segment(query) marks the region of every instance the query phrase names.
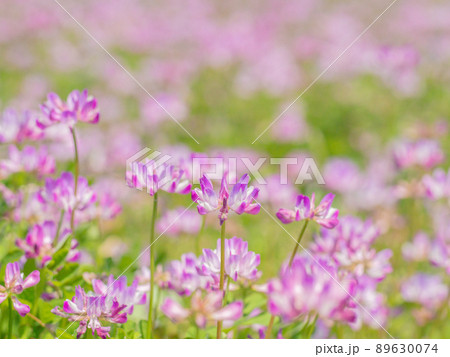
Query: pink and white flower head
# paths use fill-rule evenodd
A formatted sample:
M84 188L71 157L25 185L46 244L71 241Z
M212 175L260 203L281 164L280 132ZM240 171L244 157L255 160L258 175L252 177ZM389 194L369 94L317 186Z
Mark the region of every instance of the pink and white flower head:
M403 258L407 261L426 261L429 257L430 252L431 248L431 243L429 238L427 234L423 232L418 232L414 237L412 242L407 242L403 244L402 248L402 252Z
M38 124L42 129L52 125L61 123L66 124L69 128L73 128L77 121L96 124L98 122L100 114L96 99L88 94L86 89L81 92L77 90L72 91L68 96L65 103L57 94L53 93L48 94L47 102L40 106L45 118L39 119Z
M30 111L26 111L21 115L12 109L6 109L0 119L0 143L19 143L28 140L37 140L43 138L43 131L37 125L37 115L32 114Z
M278 218L282 223L287 224L297 221L306 220L314 220L320 225L325 228L331 229L338 225L339 223L338 217L339 211L331 206L335 196L331 193L329 193L325 196L317 207L315 207L315 194L313 193L310 198L304 195L298 195L297 198L294 210L284 209L280 209L276 214Z
M237 320L242 316L243 308L243 303L240 301L233 302L223 307L222 298L222 292L209 292L202 298L202 291L196 291L192 296L190 303L190 308L186 309L177 302L169 298L166 299L161 306L161 311L175 323L179 323L191 317L199 328L205 328L208 322L224 321L229 322Z
M316 262L309 257L297 255L294 259L291 266L285 265L281 268L280 276L270 281L268 285L268 308L270 313L274 315L279 316L286 322L291 322L303 316L317 314L321 319L345 322L351 322L355 320L356 316L350 296L354 294L355 286L355 281L348 279L339 279L335 270L324 262L320 260Z
M187 234L194 235L198 233L202 224L201 219L197 213L193 210L187 210L183 207L180 207L173 210L169 210L165 212L163 216L157 221L156 228L159 233L167 235L171 237L175 237L179 236L183 234Z
M421 274L416 274L403 283L401 287L401 291L403 298L405 301L418 303L428 309L433 311L439 308L442 304L446 302L448 298L448 287L442 280L440 276Z
M115 298L112 302L108 301L106 296L102 295L96 295L91 292L87 293L79 285L75 290L75 296L70 300L65 301L62 309L58 306L51 310L53 314L66 318L72 322L80 322L77 331L77 339L85 334L88 328L92 330L92 335L96 332L98 336L104 339L109 336L110 326L102 326L102 322L124 324L127 320L127 313L124 311L127 306L119 303Z
M16 241L16 246L25 251L25 259L36 259L39 266L43 267L47 262L51 260L54 253L56 252L58 243L65 240L70 233L70 230L65 229L60 232L59 237L56 237L57 231L57 225L52 221L46 221L42 224L37 224L31 227L24 240L18 239ZM78 243L74 238L71 242L71 248L66 258L67 261L74 262L78 260L80 256L80 252L77 249Z
M402 140L396 143L393 149L394 160L397 166L401 169L417 166L422 168L429 169L443 162L445 158L444 154L438 142L430 139L422 139L415 142Z
M225 274L234 281L238 281L247 284L256 280L261 276L261 272L257 268L260 263L260 255L248 250L248 242L242 240L241 238L233 237L233 238L225 240ZM219 282L220 274L221 243L219 238L217 242L217 246L216 250L206 249L203 250L203 254L199 259L198 271L202 275L209 276L214 279L215 285Z
M214 191L212 183L204 174L200 180L200 188L196 188L191 192L192 200L196 202L199 214L204 215L211 212L219 211L219 219L221 225L227 219L230 210L240 215L246 213L254 215L259 213L260 209L260 205L255 201L258 195L259 189L252 186L248 187L249 179L248 174L243 175L238 182L234 185L230 194L228 191L227 178L227 173L222 177L221 186L218 196Z
M195 291L199 289L207 289L213 282L213 278L209 276L200 275L197 270L197 266L200 264L200 260L192 253L182 254L181 260L175 260L168 263L164 270L169 274L168 284L168 288L175 291L181 296L190 295Z
M35 172L39 178L40 177L54 173L55 169L55 159L49 155L45 147L41 147L37 149L31 146L26 146L20 151L16 146L12 145L9 148L9 158L5 160L0 161L0 177L4 177L17 172Z
M40 191L39 196L42 203L46 203L51 202L57 204L62 209L67 212L71 212L74 210L84 210L94 203L96 200L96 194L89 186L87 179L81 176L78 177L77 192L76 197L74 192L75 188L75 181L71 172L63 172L59 178L55 179L47 178L44 188Z
M448 173L441 169L436 169L431 175L427 175L423 177L422 182L425 188L426 194L427 197L434 200L444 198L450 198L450 169Z
M132 170L127 172L126 179L128 186L141 190L145 189L152 197L157 191L162 190L171 193L186 194L190 193L191 185L187 178L185 171L179 167L171 164L156 162L158 161L148 160L150 161L138 162L134 162L132 165Z
M125 312L130 315L133 313L134 305L142 305L146 303L146 294L138 290L138 279L135 279L129 287L127 284L127 279L125 276L121 276L115 280L114 275L110 275L106 284L101 280L93 278L92 283L93 289L96 295L106 296L105 304L111 308L115 300L121 305L126 305Z
M4 286L0 285L0 304L8 298L11 298L14 308L22 317L26 315L30 312L30 307L22 303L18 300L16 296L22 293L24 289L34 286L39 283L40 279L40 272L36 270L32 272L23 280L23 273L21 273L18 261L13 263L8 263L5 271Z

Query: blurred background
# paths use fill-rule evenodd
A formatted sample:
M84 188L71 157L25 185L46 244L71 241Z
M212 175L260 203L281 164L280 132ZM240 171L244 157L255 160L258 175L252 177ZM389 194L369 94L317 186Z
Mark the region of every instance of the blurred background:
M392 308L388 331L396 337L446 337L450 326L445 320L420 328L413 312L394 308L401 299L400 284L416 269L435 271L429 263L410 264L403 259L401 247L421 229L433 235L433 227L427 207L416 202L411 178L419 178L434 166L403 170L398 164L398 147L407 141L432 140L443 157L437 164L447 168L450 145L447 139L450 110L450 2L442 0L398 0L343 54L344 50L391 4L391 0L354 1L301 0L231 1L185 0L98 0L94 1L0 0L0 109L29 110L37 112L51 90L64 98L71 90L85 88L98 99L101 115L99 125L79 125L81 172L101 190L108 190L123 206L122 214L98 227L88 227L80 239L87 248L87 262L117 274L132 261L147 244L151 201L148 195L127 187L125 183L125 160L145 146L178 157L184 157L193 152L226 157L313 157L327 182L325 187L310 183L262 189L261 200L272 215L281 207L291 208L295 194L316 192L319 197L330 191L338 194L335 203L341 214L371 218L381 230L376 246L393 250L393 272L380 286ZM234 216L228 223L228 233L248 240L250 249L261 254L262 282L275 275L293 247L292 239L263 211L256 217ZM195 249L192 234L177 232L174 237L162 237L158 244L158 258L161 263ZM61 168L68 168L74 152L69 132L54 132L46 139L49 152L56 158ZM203 247L212 248L219 235L215 217L210 217L201 241ZM341 333L346 337L384 337L382 332L365 327L358 331L347 328ZM190 197L162 197L162 211L190 204ZM331 63L330 68L289 109L285 110ZM277 167L265 165L261 171L268 177L277 173ZM145 89L141 88L110 56L114 57ZM167 112L183 125L195 140L179 127ZM290 233L297 237L298 226L287 226ZM311 242L314 231L312 227L304 241ZM6 155L7 146L1 144L1 156ZM163 110L146 92L150 93L167 111ZM258 137L278 117L276 123Z

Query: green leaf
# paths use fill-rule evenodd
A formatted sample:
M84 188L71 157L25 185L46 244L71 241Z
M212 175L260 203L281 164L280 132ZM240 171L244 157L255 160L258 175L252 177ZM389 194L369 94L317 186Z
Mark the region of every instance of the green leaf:
M67 248L62 248L56 252L53 256L53 259L48 263L47 267L51 270L52 270L58 266L63 262L67 255L69 251Z
M55 279L58 281L60 281L64 279L72 274L78 269L79 265L80 264L74 263L66 263L62 269L56 274Z
M141 338L146 338L147 333L147 329L148 323L146 320L141 320L139 323L139 327L141 334Z

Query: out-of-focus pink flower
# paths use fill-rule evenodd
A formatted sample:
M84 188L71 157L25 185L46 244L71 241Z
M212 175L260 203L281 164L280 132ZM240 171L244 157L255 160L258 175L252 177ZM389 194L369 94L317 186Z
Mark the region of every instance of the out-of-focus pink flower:
M204 298L201 292L197 291L192 296L189 310L184 308L177 302L169 298L166 299L161 306L161 311L173 321L177 323L181 322L190 317L195 321L195 324L201 328L205 328L209 321L234 321L238 319L242 316L243 307L243 303L240 301L233 302L223 307L222 306L222 292L208 292Z
M89 95L86 89L81 92L77 90L72 91L68 96L65 103L57 94L53 93L48 94L47 102L40 106L45 118L38 119L38 124L42 129L52 125L60 123L66 124L68 127L73 128L77 121L80 121L94 124L98 122L100 116L99 109L97 105L97 100L93 97Z
M402 254L405 260L410 261L426 261L429 257L431 247L431 243L429 239L428 235L423 232L418 232L414 237L412 242L407 242L403 244L402 249Z
M156 100L150 99L146 96L143 99L142 107L143 122L147 124L153 128L162 122L166 120L172 120L171 117L172 116L178 121L183 121L188 113L187 107L183 101L179 98L170 94L163 93L155 96Z
M23 274L20 270L18 261L13 263L8 263L6 267L4 280L5 286L0 285L0 304L8 298L11 298L14 307L17 312L22 316L27 315L30 311L30 307L22 303L18 300L16 296L22 293L24 289L34 286L39 283L40 279L40 272L36 270L32 272L23 280Z
M356 189L357 189L362 179L360 171L358 167L354 162L349 159L341 158L336 158L327 162L327 163L324 167L324 175L323 173L325 183L330 190L342 193L350 193Z
M329 193L325 196L317 207L315 207L315 194L313 193L310 200L306 195L297 195L295 210L281 209L276 213L277 217L282 223L287 224L297 221L306 220L313 220L323 227L330 229L339 224L338 215L339 211L331 206L335 196L333 194Z
M258 202L268 202L273 207L278 207L282 205L286 202L293 201L298 194L297 190L295 189L294 185L288 182L282 183L280 175L276 174L265 178L266 183L262 184L254 185L260 190L258 196ZM276 194L272 193L276 192Z
M427 175L423 177L422 182L425 188L426 194L430 199L450 198L450 169L448 173L441 169L436 169L431 175Z
M170 193L189 194L191 187L191 185L187 178L185 171L178 166L165 163L160 163L150 160L142 162L133 162L131 171L127 171L126 181L129 187L136 188L140 190L145 189L152 197L157 191L162 190Z
M0 160L0 177L4 177L17 172L35 172L40 177L54 173L55 169L55 159L49 155L44 147L40 147L38 150L31 146L25 146L21 152L16 146L11 145L9 148L9 158L5 160Z
M30 111L26 111L20 116L14 109L6 109L0 119L0 143L19 143L28 140L37 140L43 138L43 131L37 125L37 115L32 114Z
M294 142L298 143L307 136L308 132L308 127L301 112L292 110L291 107L287 112L282 115L272 127L271 131L273 136L277 141L282 142ZM289 105L287 104L279 111L282 112Z
M57 305L51 312L59 316L66 318L72 322L80 322L77 331L77 339L85 334L88 328L92 330L92 335L96 332L98 336L104 339L109 336L110 326L102 326L101 322L124 324L127 320L127 313L124 311L127 306L118 302L115 298L112 301L103 295L95 295L91 293L86 294L83 288L79 286L75 290L75 296L70 300L65 301L62 309Z
M61 178L55 179L47 178L44 188L39 192L39 198L43 204L51 202L57 204L62 209L67 212L72 212L72 210L83 210L87 208L96 201L96 193L89 187L87 179L81 176L78 177L77 194L74 194L74 178L71 172L63 172L60 177Z
M339 279L334 269L322 261L315 262L311 259L305 256L298 255L294 259L290 268L286 265L282 267L279 277L270 281L268 287L268 296L269 300L268 305L269 312L274 315L279 316L286 322L291 322L307 314L317 314L319 318L334 320L345 322L351 322L355 320L356 316L349 294L353 296L355 287L355 282L348 279Z
M422 274L416 274L403 283L401 287L401 292L404 300L410 302L415 302L420 304L426 308L431 310L435 310L441 306L447 299L448 295L448 287L442 281L441 277L432 275Z
M366 275L377 280L381 280L393 270L389 262L392 255L392 251L388 249L377 252L371 245L379 235L379 230L374 226L370 220L364 222L355 217L348 216L341 219L339 224L334 230L322 229L319 235L316 236L314 242L311 246L311 252L322 259L331 259L333 265L335 265L341 270L351 274L356 278Z
M183 207L180 207L173 210L169 210L165 212L163 216L157 221L156 227L158 232L169 236L174 237L178 236L182 234L187 234L194 235L198 233L202 224L201 219L195 211L191 210L187 210Z
M70 230L62 229L57 238L57 225L52 221L47 221L42 224L37 224L31 227L24 240L18 239L16 241L16 245L25 252L25 259L37 259L40 267L43 267L47 262L51 260L54 253L56 252L58 243L65 240L70 233ZM74 239L72 239L70 250L66 258L67 261L72 262L77 261L80 254L77 248L79 243Z
M393 152L394 160L397 166L401 169L417 166L429 169L443 162L445 158L444 154L438 142L430 139L422 139L414 142L405 140L399 141L394 145Z
M93 278L92 283L93 289L96 295L106 296L105 304L111 307L115 300L121 305L126 305L125 312L130 315L133 313L134 305L142 305L146 303L146 294L138 290L138 279L135 279L129 287L127 284L127 279L125 276L121 276L115 280L114 275L110 275L106 284L101 280Z
M213 282L213 278L209 276L200 275L197 270L197 268L200 264L200 260L192 253L182 254L181 260L175 260L168 263L164 270L165 272L169 274L168 284L168 288L175 291L182 296L192 294L195 290L208 288Z
M239 281L243 283L248 283L256 280L262 275L257 269L260 263L260 255L248 250L248 242L242 240L241 238L233 237L233 238L225 240L225 274L235 281ZM203 254L199 259L198 271L202 275L211 276L214 280L216 284L219 282L220 274L221 243L219 238L217 242L217 246L216 250L206 249L203 250Z
M259 189L252 186L248 187L249 179L248 174L243 175L238 182L234 185L230 194L228 191L227 178L227 173L222 177L221 186L218 196L214 191L212 183L204 174L200 180L200 188L195 188L192 192L192 200L196 202L199 214L204 215L219 210L219 219L221 225L227 218L230 210L240 215L246 213L254 215L259 213L260 209L260 205L257 203L253 203L258 195Z

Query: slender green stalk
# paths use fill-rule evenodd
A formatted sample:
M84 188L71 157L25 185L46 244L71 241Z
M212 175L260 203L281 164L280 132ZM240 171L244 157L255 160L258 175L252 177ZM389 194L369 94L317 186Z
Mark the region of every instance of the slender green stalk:
M73 127L71 130L73 140L74 148L74 193L75 199L77 196L77 192L79 173L79 159L77 141L75 130ZM72 235L74 232L74 223L76 207L72 208L70 224Z
M300 245L300 243L306 230L309 220L305 220L305 222L300 233L293 251L289 261L289 267L291 266ZM265 336L266 339L269 339L271 335L273 326L275 320L275 316L273 315L272 315L267 328Z
M220 275L219 290L224 293L224 289L225 267L225 220L222 224L221 229L221 258ZM222 321L218 321L217 324L217 339L221 339L222 325Z
M309 220L306 220L301 231L296 244L292 253L291 257L289 261L289 267L291 266L296 254L301 241L306 230Z
M65 212L64 210L61 210L60 217L59 219L57 228L56 233L54 239L54 245L56 248L58 241L61 229L64 216Z
M196 237L196 255L198 256L201 254L200 239L203 234L205 226L206 219L206 215L203 215L202 218L202 222L201 227Z
M13 306L11 297L8 297L9 312L9 316L8 333L8 339L11 339L12 337L12 331L13 313Z
M153 207L151 220L150 237L150 248L149 246L150 254L150 281L149 304L148 320L147 331L147 337L148 339L152 338L153 326L153 321L152 316L153 310L154 288L154 271L155 265L154 258L154 250L152 246L154 242L155 232L155 225L157 213L157 203L158 205L157 191L153 197Z

